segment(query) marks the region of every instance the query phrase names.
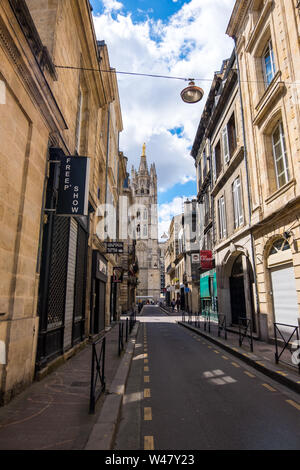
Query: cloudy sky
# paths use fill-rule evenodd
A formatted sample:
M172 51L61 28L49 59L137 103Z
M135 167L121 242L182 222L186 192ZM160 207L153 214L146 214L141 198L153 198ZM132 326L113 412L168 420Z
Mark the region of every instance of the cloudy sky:
M133 76L121 74L117 75L118 79L124 130L121 135L120 148L129 159L129 169L132 165L138 166L143 143L147 145L146 151L148 164L155 162L158 174L159 208L159 236L167 230L171 217L181 212L182 199L196 195L196 179L194 161L190 154L197 128L215 70L220 70L223 60L231 55L234 43L225 33L235 1L229 0L92 0L94 20L97 39L105 41L108 47L111 66L120 71L199 79L196 84L204 89L205 95L202 102L193 105L184 103L180 97L180 92L189 83L182 80Z

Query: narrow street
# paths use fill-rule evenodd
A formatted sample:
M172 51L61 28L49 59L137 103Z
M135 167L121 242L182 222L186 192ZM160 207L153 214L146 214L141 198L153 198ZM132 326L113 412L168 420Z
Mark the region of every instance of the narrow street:
M165 315L157 306L146 306L139 319L141 323L127 387L120 425L115 444L115 450L182 450L203 450L236 449L245 450L268 449L300 449L300 430L299 423L300 413L299 397L289 390L242 363L234 357L188 330L176 324L176 318Z

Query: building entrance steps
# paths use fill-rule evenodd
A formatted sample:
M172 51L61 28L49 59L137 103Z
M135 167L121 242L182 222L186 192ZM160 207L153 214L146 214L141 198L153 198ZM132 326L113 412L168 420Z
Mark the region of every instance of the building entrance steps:
M119 329L117 324L113 325L110 330L106 332L106 347L105 368L106 392L99 398L95 414L89 414L90 383L91 369L92 345L88 343L85 348L40 381L35 381L24 391L18 395L9 403L0 409L0 450L84 450L93 431L99 423L99 418L109 397L113 394L121 396L127 376L125 372L130 369L131 356L128 352L128 348L132 348L132 342L136 336L139 323L137 322L134 327L125 348L125 352L119 356L118 351ZM115 429L110 425L106 425L105 432L113 434ZM115 407L112 411L117 414L117 402Z
M300 379L299 368L296 364L292 365L291 356L290 352L285 352L284 358L285 362L280 362L276 365L275 358L275 344L262 341L258 339L253 334L253 351L251 353L250 342L245 338L241 347L239 345L239 334L231 329L227 328L227 339L225 339L224 329L218 337L218 324L211 321L211 329L208 333L208 326L204 327L204 322L202 318L199 324L191 321L191 317L194 321L195 316L189 316L185 312L185 317L186 321L182 321L178 320L178 324L193 331L197 334L242 360L259 371L296 392L300 394ZM163 307L163 311L172 315L182 315L184 312L169 312ZM300 358L300 354L295 349L295 358ZM286 363L286 358L289 358L291 365Z

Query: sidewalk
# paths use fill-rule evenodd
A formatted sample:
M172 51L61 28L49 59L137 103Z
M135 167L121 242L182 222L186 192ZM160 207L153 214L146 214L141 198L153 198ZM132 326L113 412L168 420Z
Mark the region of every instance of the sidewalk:
M111 387L119 373L119 380L125 380L127 376L120 374L124 368L122 362L126 356L126 352L118 356L118 338L119 330L118 325L114 325L106 334L106 352L105 367L106 391L100 398L96 407L96 412L93 416L89 414L89 406L91 359L92 348L90 344L49 375L40 381L32 384L22 393L16 397L8 404L0 409L0 450L80 450L85 448L92 432L97 423L105 402L111 393ZM138 328L137 322L126 347L132 347L132 339ZM127 357L126 366L129 371L130 363Z
M249 340L245 337L241 348L239 345L239 336L237 329L235 333L233 328L227 328L227 340L225 340L225 333L223 329L220 333L220 337L218 337L218 324L211 322L211 333L208 332L208 326L204 329L204 321L200 321L200 328L195 326L195 316L192 316L193 322L188 322L189 316L185 313L186 322L178 321L178 324L191 330L240 359L271 378L286 386L295 392L300 393L300 376L298 367L279 362L279 364L275 364L275 345L259 340L253 334L253 352L251 352ZM161 307L165 313L171 316L175 316L182 315L183 312L172 312L172 310L165 307ZM291 355L287 350L282 357L286 361L291 361ZM280 353L282 348L279 348L279 355Z

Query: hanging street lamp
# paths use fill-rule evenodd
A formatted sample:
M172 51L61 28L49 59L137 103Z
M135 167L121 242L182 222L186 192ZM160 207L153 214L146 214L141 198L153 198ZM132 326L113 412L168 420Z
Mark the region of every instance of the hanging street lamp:
M188 103L193 104L198 102L202 99L204 95L204 91L201 88L197 87L192 79L190 79L189 86L182 90L181 95L182 100L186 103Z

